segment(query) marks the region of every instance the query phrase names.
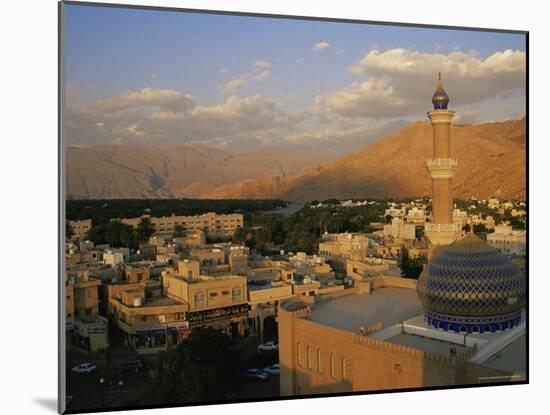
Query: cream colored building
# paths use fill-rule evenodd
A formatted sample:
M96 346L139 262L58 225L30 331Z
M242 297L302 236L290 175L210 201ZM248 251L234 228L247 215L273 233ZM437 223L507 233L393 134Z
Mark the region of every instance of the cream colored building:
M87 237L88 232L89 232L92 226L92 219L86 219L84 220L69 220L67 226L70 226L73 232L73 239L85 240Z
M163 273L163 284L166 297L179 301L185 302L189 306L188 319L190 328L208 326L223 329L229 334L244 334L246 327L246 322L248 314L247 287L247 277L233 275L217 277L213 277L201 275L196 276L193 272L187 275L182 275L168 269Z
M346 276L352 279L358 281L371 277L378 275L384 274L388 274L390 270L390 264L382 259L370 258L364 260L360 260L348 259L346 266L347 271Z
M315 298L313 302L296 297L280 302L278 317L279 322L280 394L284 396L416 388L492 382L492 376L500 376L503 381L524 380L526 372L526 360L521 351L525 346L525 325L520 325L509 331L487 335L443 332L427 325L422 315L422 307L417 297L415 287L416 281L397 277L374 277L357 284L355 288Z
M185 233L190 234L202 231L209 235L228 236L232 235L236 230L244 225L242 214L229 214L221 215L211 212L206 214L191 216L182 216L152 217L147 215L143 217L150 218L151 223L155 228L155 232L159 234L173 234L177 225L182 227ZM141 222L142 217L136 218L121 219L122 223L135 227Z
M384 225L384 230L383 232L385 236L390 236L395 238L410 239L415 239L415 234L416 226L411 223L407 223L404 219L400 218L393 218L391 224Z
M494 232L487 235L487 242L492 246L504 254L511 255L526 256L526 230L513 230L510 225L496 225Z

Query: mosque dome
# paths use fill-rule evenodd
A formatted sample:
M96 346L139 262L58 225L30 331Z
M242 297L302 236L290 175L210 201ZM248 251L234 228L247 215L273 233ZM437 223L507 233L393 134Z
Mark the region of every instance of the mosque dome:
M445 91L442 84L441 77L441 72L438 75L438 82L436 90L432 98L432 102L434 106L434 109L447 109L449 102L449 97Z
M428 324L443 330L468 333L504 330L519 324L526 297L526 283L524 277L511 260L473 234L470 234L444 248L431 259L423 271L417 283L417 293L424 310Z

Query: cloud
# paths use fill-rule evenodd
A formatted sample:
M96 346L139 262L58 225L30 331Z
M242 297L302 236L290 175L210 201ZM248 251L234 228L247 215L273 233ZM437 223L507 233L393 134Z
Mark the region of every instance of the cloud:
M447 54L422 52L404 49L392 49L382 52L376 49L369 52L347 71L354 75L369 77L365 81L353 83L344 89L318 96L315 102L327 110L343 116L356 117L385 117L406 116L422 113L429 108L431 97L435 88L437 72L442 72L444 85L453 107L475 104L511 91L525 91L525 52L510 50L498 51L485 58L480 58L475 51L464 52L456 50Z
M264 68L269 68L273 65L269 62L270 61L264 60L258 59L260 60L256 60L254 64L255 67Z
M230 142L237 137L265 134L271 130L283 136L304 121L305 115L299 112L283 112L272 99L261 95L254 95L243 98L233 95L217 105L200 105L193 99L193 105L182 105L180 97L188 97L177 91L152 90L143 95L142 90L120 95L111 99L98 101L92 104L67 106L67 142L72 145L124 144L161 145L189 144L200 143L214 145L221 142Z
M264 71L263 71L257 74L254 78L255 81L262 81L267 79L272 76L272 72L268 70Z
M248 84L247 76L245 75L241 75L240 77L229 81L225 85L221 87L221 91L229 95L236 93L239 90Z
M357 82L345 89L333 93L317 96L316 103L326 110L347 117L361 117L365 116L374 117L386 117L404 115L409 112L410 100L398 96L394 93L393 88L382 79L370 79L361 83Z
M314 51L318 51L329 48L330 46L331 45L327 42L323 41L315 44L313 48Z
M105 110L113 112L118 112L126 110L137 105L142 105L155 107L164 109L168 109L172 111L185 111L195 106L196 102L195 98L190 95L184 95L177 91L149 88L144 88L137 91L124 94L114 99L99 100L97 105Z

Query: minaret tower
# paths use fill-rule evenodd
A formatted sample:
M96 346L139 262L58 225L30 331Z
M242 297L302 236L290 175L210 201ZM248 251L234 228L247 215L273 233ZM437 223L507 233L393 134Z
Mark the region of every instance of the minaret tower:
M458 238L460 231L453 223L453 210L452 181L458 164L456 159L451 158L451 144L450 133L451 121L454 116L454 111L448 110L449 98L443 87L439 72L437 88L432 98L434 110L427 113L433 129L433 158L427 161L427 167L432 179L432 222L426 224L425 231L433 247L448 245Z

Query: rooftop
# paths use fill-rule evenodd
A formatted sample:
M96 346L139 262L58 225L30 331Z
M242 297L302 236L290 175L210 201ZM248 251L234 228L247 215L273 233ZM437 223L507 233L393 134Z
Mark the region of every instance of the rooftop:
M483 365L517 374L524 375L526 374L527 359L526 342L526 335L524 334L490 357L482 363Z
M386 287L374 290L367 294L352 294L333 299L319 301L312 306L311 321L348 331L357 332L361 326L368 327L380 322L384 328L408 319L421 313L422 309L414 289Z
M387 341L421 350L443 356L451 356L451 350L453 347L457 354L460 354L462 351L468 349L465 346L447 341L423 336L415 334L410 334L404 332L388 339Z

